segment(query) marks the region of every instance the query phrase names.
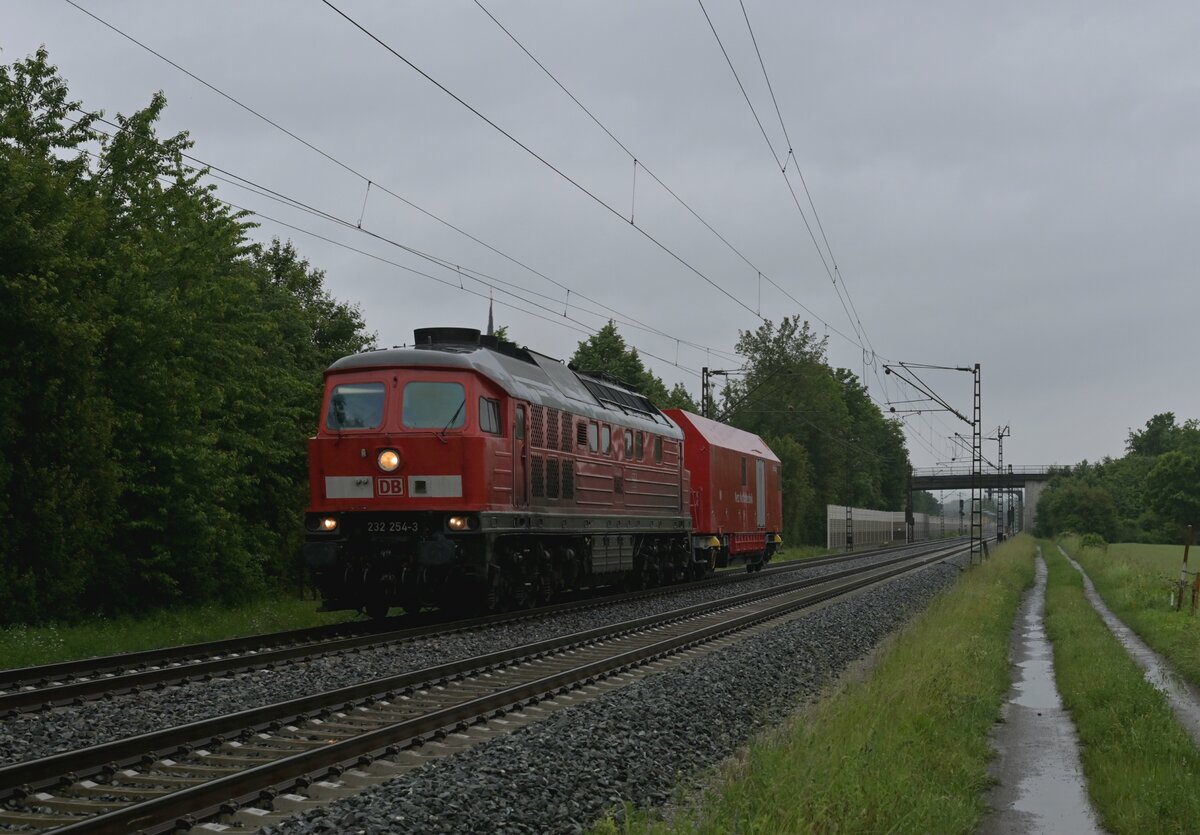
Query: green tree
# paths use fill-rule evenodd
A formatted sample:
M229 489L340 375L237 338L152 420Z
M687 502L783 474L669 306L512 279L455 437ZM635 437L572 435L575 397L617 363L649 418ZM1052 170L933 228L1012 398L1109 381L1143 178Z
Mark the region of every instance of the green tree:
M798 317L787 317L777 324L767 320L754 331L741 332L736 351L747 359L742 376L730 378L722 393L722 414L735 426L771 439L789 438L805 451L804 464L795 476L806 483L792 483L792 489L805 498L803 506L789 500L784 522L802 542L825 542L826 504L843 504L898 510L904 506L909 461L898 422L885 418L855 375L846 369L833 369L826 363L826 342Z
M613 376L645 396L659 408L680 408L697 412L696 403L681 384L677 383L669 391L662 380L645 367L636 348L628 346L611 319L607 324L586 340L580 342L570 362L571 367L582 372L602 372Z
M114 311L97 277L104 218L81 146L95 139L91 117L80 113L43 49L37 55L0 69L0 253L0 327L5 335L5 350L0 352L0 622L36 618L41 611L70 608L80 596L92 573L91 554L111 533L120 473L110 454L115 417L102 382L108 362L103 343Z
M0 249L0 325L7 334L0 361L0 621L31 620L243 596L291 573L304 495L304 439L311 431L320 398L322 370L335 358L370 343L357 310L334 301L323 289L323 276L277 240L267 248L248 242L246 220L226 207L185 163L186 133L160 140L154 129L166 102L160 94L142 111L116 118L118 129L110 138L94 131L43 52L0 70Z
M1176 425L1176 415L1172 412L1164 412L1151 417L1142 430L1130 432L1126 442L1126 449L1130 454L1151 457L1160 455L1176 448L1180 440L1181 428Z
M1107 541L1111 541L1116 531L1116 506L1110 493L1102 487L1092 486L1076 481L1065 481L1058 484L1052 483L1041 496L1037 511L1038 523L1036 532L1040 535L1052 536L1068 532L1082 534L1093 533L1101 535Z
M1165 453L1158 457L1147 477L1146 496L1150 508L1162 518L1177 532L1189 525L1200 527L1200 456L1175 451Z

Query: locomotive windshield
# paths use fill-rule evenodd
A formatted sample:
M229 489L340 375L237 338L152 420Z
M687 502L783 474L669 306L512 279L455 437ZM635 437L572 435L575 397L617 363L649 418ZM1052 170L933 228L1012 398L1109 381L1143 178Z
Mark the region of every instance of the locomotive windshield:
M403 395L402 416L403 425L408 428L444 430L463 427L465 423L465 391L462 384L451 382L410 382L405 386Z
M372 429L380 427L383 419L385 396L385 387L383 383L355 383L336 386L331 394L326 426L333 430L354 429Z

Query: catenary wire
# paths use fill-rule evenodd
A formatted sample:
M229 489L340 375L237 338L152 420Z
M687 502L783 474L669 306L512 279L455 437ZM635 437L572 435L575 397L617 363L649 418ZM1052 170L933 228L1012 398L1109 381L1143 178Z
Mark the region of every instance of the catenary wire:
M815 320L823 324L840 337L863 350L870 349L832 325L809 308L763 271L713 226L652 170L623 142L541 61L479 0L474 0L476 4L519 49L566 95L647 175L750 268Z
M240 212L244 212L333 245L371 258L398 268L407 272L480 298L492 299L488 294L467 288L461 284L413 268L295 225L258 211L215 196L212 199ZM568 316L564 316L553 309L529 300L519 295L477 279L473 279L494 291L514 298L545 311L552 315L544 315L498 299L497 304L562 326L587 336L593 335L594 331L588 324ZM302 208L302 204L295 204L284 198L280 202L351 229L355 229L375 239L400 248L413 254L418 254L410 248L377 234L364 229L358 229L354 224L319 210ZM669 365L696 377L702 376L700 371L658 355L632 343L628 343L641 354ZM165 175L159 175L157 179L169 185L175 182ZM100 159L97 155L85 149L80 150L94 159ZM204 174L200 169L185 167L189 171ZM256 192L263 196L273 196L260 192ZM112 136L101 131L96 131L103 135Z
M455 93L424 71L386 42L328 0L320 1L392 55L468 110L529 155L616 217L627 223L649 241L684 267L759 320L763 321L760 314L643 228L626 220L620 211L550 162Z
M612 313L623 324L632 327L633 322L643 330L694 348L708 350L706 346L701 346L657 329L634 317L575 290L561 281L551 277L399 194L257 110L199 76L148 45L71 0L64 0L71 6L122 37L191 78L198 83L360 179L370 187L376 188L420 213L476 243L517 266L573 295ZM728 355L713 348L713 353Z

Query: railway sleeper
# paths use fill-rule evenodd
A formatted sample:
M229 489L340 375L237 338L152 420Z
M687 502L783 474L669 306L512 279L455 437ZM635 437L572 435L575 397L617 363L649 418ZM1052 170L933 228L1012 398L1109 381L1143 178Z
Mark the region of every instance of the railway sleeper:
M27 830L41 830L61 827L78 821L79 817L64 815L44 815L31 812L13 811L0 808L0 825L4 825Z

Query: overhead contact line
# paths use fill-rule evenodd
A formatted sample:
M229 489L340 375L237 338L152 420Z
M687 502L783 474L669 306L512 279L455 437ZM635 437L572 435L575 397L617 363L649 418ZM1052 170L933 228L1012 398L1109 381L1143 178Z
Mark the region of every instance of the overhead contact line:
M427 73L386 42L328 0L321 0L325 5L389 53L472 113L530 156L556 174L610 213L638 231L641 235L688 270L762 322L764 318L751 307L731 293L672 249L652 235L645 228L628 221L620 211L532 149L512 134Z
M365 210L366 198L371 188L378 189L429 218L463 236L513 264L563 290L569 298L572 294L611 313L618 322L699 350L704 350L728 357L733 355L674 336L573 289L568 285L544 273L408 199L252 107L87 9L72 0L64 0L71 6L228 101L313 151L342 169L363 181L367 188L363 204ZM655 356L639 348L640 352L677 367L678 363ZM361 216L359 223L351 225L361 229ZM585 311L592 315L601 316L601 314ZM521 287L526 292L537 292Z

